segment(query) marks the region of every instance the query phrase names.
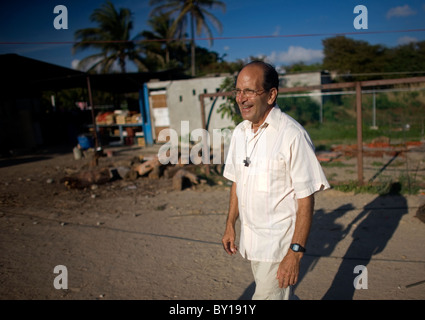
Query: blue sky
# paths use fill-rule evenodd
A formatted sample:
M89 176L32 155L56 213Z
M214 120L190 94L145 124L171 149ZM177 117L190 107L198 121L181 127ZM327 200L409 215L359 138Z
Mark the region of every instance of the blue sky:
M207 40L197 40L197 44L224 55L226 61L235 61L239 59L247 59L251 56L266 56L268 61L278 66L302 61L308 64L321 61L323 54L322 40L344 32L350 38L391 47L413 41L425 41L425 31L404 31L411 30L425 29L425 0L317 0L313 1L257 0L224 0L227 9L224 13L219 9L210 11L222 22L223 30L221 34L214 30L214 36L227 39L215 39L211 48ZM72 67L74 63L92 52L84 51L73 55L71 50L72 44L67 42L74 42L74 32L79 29L94 26L89 19L90 14L104 2L104 0L56 0L24 1L17 0L8 2L3 1L0 5L0 54L13 53L67 67ZM113 2L117 8L124 7L131 9L134 15L134 23L133 36L140 31L148 29L146 22L152 9L148 0L122 0ZM65 5L68 11L68 29L55 30L53 23L56 16L52 11L56 5ZM353 22L358 14L352 12L357 5L364 5L367 9L368 29L355 29Z

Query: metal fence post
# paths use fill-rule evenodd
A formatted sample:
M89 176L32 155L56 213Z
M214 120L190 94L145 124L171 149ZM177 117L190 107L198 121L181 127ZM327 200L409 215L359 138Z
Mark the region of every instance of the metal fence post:
M363 179L363 149L362 126L362 89L361 82L356 82L356 103L357 125L357 161L358 181L359 185L363 185L364 180Z

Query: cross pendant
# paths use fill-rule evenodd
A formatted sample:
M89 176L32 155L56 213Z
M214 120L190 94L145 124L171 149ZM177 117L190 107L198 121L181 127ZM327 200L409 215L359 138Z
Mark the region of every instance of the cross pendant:
M248 167L249 167L249 165L251 162L249 157L245 157L247 158L244 160L243 161L245 166Z

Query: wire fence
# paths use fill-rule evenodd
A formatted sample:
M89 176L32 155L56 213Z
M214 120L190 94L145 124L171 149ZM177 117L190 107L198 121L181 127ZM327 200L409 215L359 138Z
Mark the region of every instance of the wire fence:
M425 140L425 86L414 86L416 87L384 88L375 88L362 90L362 124L365 140L369 140L386 135L392 143L399 143L409 140ZM356 92L352 90L347 90L336 92L313 92L297 94L279 94L278 103L284 111L291 115L307 127L320 128L322 130L311 130L315 133L314 140L327 140L335 142L341 142L356 138L354 130L350 130L355 123L356 115L355 107L356 101ZM334 126L339 126L346 131L343 135L338 133Z
M293 117L306 127L316 145L323 142L328 144L357 142L353 152L357 159L357 181L360 186L364 184L364 177L363 162L365 147L365 143L378 143L380 147L389 147L397 143L406 150L408 141L424 141L425 109L425 77L407 78L363 81L340 83L334 83L311 86L302 86L290 88L280 88L278 102L283 110ZM204 99L214 97L231 97L229 91L220 93L204 94L200 95L202 122L205 130L206 126L205 104Z

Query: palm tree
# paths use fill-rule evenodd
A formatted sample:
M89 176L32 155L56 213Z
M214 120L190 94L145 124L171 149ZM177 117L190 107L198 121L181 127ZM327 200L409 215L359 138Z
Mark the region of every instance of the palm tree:
M80 29L75 32L75 39L80 41L73 46L73 52L90 48L101 49L100 53L94 54L85 58L80 61L79 66L82 67L90 65L89 71L101 66L102 73L111 71L115 62L118 62L122 73L126 73L126 59L131 60L138 66L139 70L147 71L147 69L141 56L134 43L130 38L130 32L133 27L132 14L130 10L125 8L120 8L118 12L111 1L108 1L99 8L94 10L90 17L90 21L98 23L98 27Z
M221 33L222 26L219 20L205 9L212 9L216 7L221 7L224 13L226 7L224 2L216 0L150 0L150 5L158 5L151 13L153 15L159 12L172 15L177 15L173 25L174 30L178 29L183 30L187 27L189 19L191 38L191 70L192 76L195 76L195 24L196 26L196 33L199 37L204 31L210 39L210 44L212 44L212 31L207 22L207 17L216 29Z
M137 36L144 39L141 43L146 54L148 60L154 60L157 64L164 68L174 67L179 63L171 58L171 51L186 51L186 47L182 41L178 40L173 40L175 37L180 38L178 32L180 31L172 28L174 20L170 19L169 14L160 14L153 16L149 19L148 24L151 28L151 31L143 31Z

